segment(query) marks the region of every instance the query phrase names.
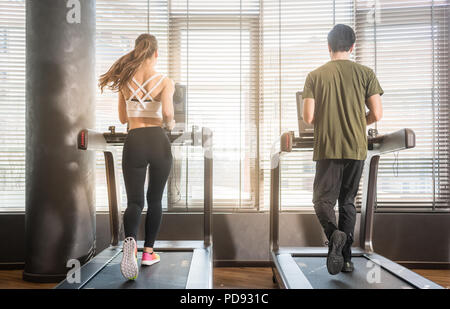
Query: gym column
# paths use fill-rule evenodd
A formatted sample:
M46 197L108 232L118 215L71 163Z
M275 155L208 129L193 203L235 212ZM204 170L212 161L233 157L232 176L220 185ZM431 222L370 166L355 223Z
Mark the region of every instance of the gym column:
M74 259L72 266L78 261L82 264L91 258L95 251L95 152L77 150L77 133L84 128L95 128L95 0L27 0L26 6L26 224L25 269L23 275L25 280L41 282L55 282L66 278L68 260Z

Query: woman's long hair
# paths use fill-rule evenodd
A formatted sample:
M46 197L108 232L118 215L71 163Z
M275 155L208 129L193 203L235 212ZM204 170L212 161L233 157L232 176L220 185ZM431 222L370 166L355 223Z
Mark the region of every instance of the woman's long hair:
M157 40L155 36L148 34L141 34L135 41L135 49L118 59L111 67L108 71L100 76L98 85L102 93L105 86L114 91L120 91L129 81L134 75L136 71L145 59L152 57L157 50L158 46Z

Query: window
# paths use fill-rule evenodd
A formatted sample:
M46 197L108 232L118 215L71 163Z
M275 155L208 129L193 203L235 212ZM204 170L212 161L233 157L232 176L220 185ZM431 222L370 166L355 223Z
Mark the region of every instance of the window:
M25 206L25 0L2 0L0 4L0 116L0 134L2 138L0 145L0 211L23 211Z
M220 4L197 0L149 1L138 1L128 2L97 0L97 76L106 71L117 58L133 48L134 40L138 34L148 31L157 36L159 43L159 70L168 73L175 81L187 86L187 130L193 125L210 127L214 133L214 201L216 209L255 209L257 187L257 137L258 76L259 0L230 1ZM203 203L203 153L201 148L173 146L174 164L168 186L172 195L163 197L163 206L170 211L201 210ZM97 129L105 132L110 124L126 130L117 118L117 94L109 92L97 97ZM107 210L107 193L103 154L97 154L97 209ZM120 173L122 206L126 206L126 194ZM120 168L122 147L117 147Z
M187 128L193 125L209 127L213 130L214 172L214 209L230 209L239 210L252 209L256 206L257 178L257 125L258 89L258 34L259 1L252 0L236 1L229 1L221 3L199 0L173 0L170 8L169 51L169 66L170 74L175 80L187 85L188 96L187 113ZM174 171L182 171L186 174L180 179L187 179L178 202L172 205L174 209L202 206L203 194L203 166L202 151L186 148L181 151L173 151L177 154L183 153L187 160L177 162Z
M261 49L261 104L259 116L260 142L262 184L264 188L264 194L260 194L260 202L267 211L270 205L270 150L273 142L283 132L295 130L298 137L298 131L295 93L303 88L303 84L307 74L312 70L328 61L329 57L327 46L327 35L334 23L353 24L353 0L335 0L310 2L302 1L286 1L273 0L264 2L261 19L262 38ZM292 153L282 158L280 188L281 204L284 210L312 209L312 191L315 168L312 158L312 151Z
M381 156L377 192L377 204L379 210L404 210L415 211L440 210L449 208L449 145L450 137L449 114L449 46L448 1L422 1L378 0L374 7L373 1L358 1L356 9L356 29L357 37L356 60L374 69L385 92L383 96L384 116L378 125L379 132L392 132L405 127L413 129L416 134L416 148L409 150Z
M294 92L302 89L305 78L308 72L329 60L326 38L328 32L335 23L351 24L356 31L357 39L354 60L375 69L385 93L383 97L384 117L377 126L381 133L388 133L406 127L413 128L417 136L417 148L384 156L380 162L378 185L378 209L385 211L424 211L449 209L449 107L448 94L449 46L448 1L404 1L378 0L356 1L325 1L310 3L298 1L264 1L261 20L263 57L261 69L262 95L260 113L261 164L264 182L264 194L259 196L266 210L269 204L270 164L268 155L271 144L280 133L289 130L297 130ZM311 209L314 172L311 152L291 154L283 158L281 185L281 204L284 210Z
M139 34L148 32L148 28L158 38L160 59L157 68L163 72L167 72L167 44L168 12L167 1L134 0L130 1L96 0L96 78L105 72L117 59L134 48L134 41ZM96 131L107 131L109 126L114 125L117 131L126 132L126 125L121 124L118 117L118 94L106 89L102 95L97 87L96 108ZM108 207L106 175L104 157L103 153L96 153L96 202L97 210L107 211ZM115 147L120 181L122 208L126 208L127 199L121 169L122 147ZM166 193L162 200L167 201ZM147 187L147 180L145 186Z
M353 26L358 38L353 60L375 69L385 93L383 97L384 118L376 125L382 134L406 127L412 128L417 134L417 148L381 157L378 182L378 209L382 211L450 211L449 164L450 125L449 108L449 0L335 0L309 1L283 0L237 0L221 1L193 0L97 0L96 75L104 73L116 59L133 48L135 38L141 33L149 32L157 36L159 43L158 69L188 87L187 129L193 125L210 127L214 132L214 201L216 210L238 211L269 210L270 149L274 140L284 131L297 130L295 92L302 89L307 73L329 60L326 37L333 24L344 23ZM25 203L25 0L0 0L0 115L0 133L3 140L0 146L0 211L23 211ZM167 211L201 211L203 195L203 165L201 148L173 147L174 165L169 185L172 196L164 195L163 204ZM312 210L312 184L315 170L311 151L286 155L282 164L281 194L283 210ZM127 128L119 122L117 111L117 94L107 91L102 96L98 90L96 104L96 130L106 131L114 124L119 132ZM98 210L107 210L107 193L103 154L98 154L96 163L96 194ZM122 206L126 207L126 195L122 176L120 172ZM117 147L118 167L121 171L122 147Z

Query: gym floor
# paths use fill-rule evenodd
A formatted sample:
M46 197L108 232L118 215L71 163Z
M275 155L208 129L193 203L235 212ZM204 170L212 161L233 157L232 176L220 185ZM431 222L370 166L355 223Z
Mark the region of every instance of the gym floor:
M267 267L216 267L214 270L214 288L221 289L231 289L235 288L246 289L275 289L279 287L272 283L272 273L271 268ZM0 270L0 289L50 289L56 285L52 283L48 284L34 283L27 282L22 280L22 270ZM417 273L450 290L450 270L424 269L412 269Z

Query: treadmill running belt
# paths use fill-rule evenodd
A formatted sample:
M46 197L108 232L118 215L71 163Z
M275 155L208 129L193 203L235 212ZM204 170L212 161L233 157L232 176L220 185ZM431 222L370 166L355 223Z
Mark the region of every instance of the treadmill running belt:
M158 252L161 258L161 261L151 266L141 266L141 262L142 252L138 252L138 256L139 274L137 280L126 280L122 275L120 269L120 264L122 257L122 252L104 267L105 268L87 283L83 288L89 289L180 289L184 289L186 285L193 254L192 252Z
M294 259L301 270L309 281L313 288L320 289L409 289L413 288L411 285L385 270L381 268L376 269L367 262L371 261L364 257L353 257L352 261L354 264L354 271L351 273L340 273L334 276L329 274L326 267L326 257L294 257ZM372 275L379 269L380 278L379 282L374 282L376 277ZM370 276L373 283L370 283L366 276Z

